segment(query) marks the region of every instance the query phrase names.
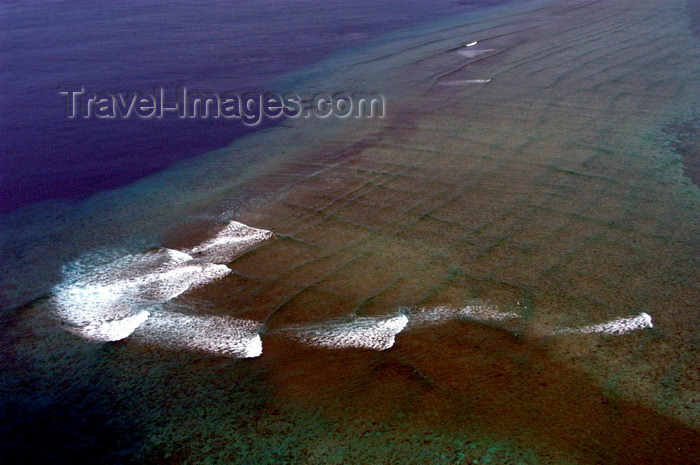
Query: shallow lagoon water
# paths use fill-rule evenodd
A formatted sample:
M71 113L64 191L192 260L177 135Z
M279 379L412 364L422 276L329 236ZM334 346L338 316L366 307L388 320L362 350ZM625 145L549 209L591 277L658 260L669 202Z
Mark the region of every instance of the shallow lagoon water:
M28 454L52 451L60 458L91 456L112 462L173 463L617 463L696 463L699 459L696 370L698 189L683 173L682 159L666 129L697 117L699 55L683 2L522 2L392 35L368 47L337 55L278 83L281 88L371 88L389 96L388 117L370 121L298 121L267 129L201 159L194 159L122 190L56 211L53 227L18 214L10 226L25 233L2 248L5 255L28 250L14 273L36 272L49 294L42 298L40 286L25 294L37 298L4 314L4 358L15 377L3 379L9 415L24 415L28 428L11 431L13 444L33 444ZM272 232L273 236L229 259L227 275L160 304L153 314L248 321L259 332L262 352L255 358L215 355L184 344L162 343L143 325L118 343L94 344L62 329L53 307L50 290L61 282L61 265L76 259L77 250L111 246L117 258L146 252L149 246L188 251L211 241L231 220ZM458 52L474 41L488 53L470 57ZM348 344L364 334L377 335L375 346ZM60 440L36 440L58 430ZM342 63L340 76L327 70ZM58 251L46 244L67 244Z

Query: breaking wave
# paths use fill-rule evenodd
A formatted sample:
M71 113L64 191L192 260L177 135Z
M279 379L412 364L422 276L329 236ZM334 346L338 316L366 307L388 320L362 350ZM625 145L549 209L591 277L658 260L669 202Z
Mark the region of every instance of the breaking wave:
M640 313L638 316L632 317L619 318L608 322L599 324L586 326L578 328L564 328L554 331L554 335L575 334L589 334L600 333L612 335L624 335L636 330L644 329L653 327L652 318L648 313Z
M53 290L52 297L55 314L66 324L69 331L91 340L99 342L117 341L127 337L148 318L154 307L176 298L192 289L222 278L232 271L221 262L229 261L254 245L271 237L271 232L249 227L241 223L232 222L213 238L187 251L160 248L142 253L125 256L105 262L101 254L96 254L93 261L90 256L85 256L64 268L64 281Z
M166 312L156 314L134 332L133 337L137 340L148 343L153 343L171 348L206 352L214 354L240 358L253 358L262 355L262 341L259 334L260 324L251 321L218 316L197 316Z
M241 358L257 357L262 354L261 324L251 321L218 316L192 315L162 311L161 305L193 289L224 277L232 272L225 264L257 244L272 237L274 233L233 221L226 226L213 237L194 247L181 251L164 248L118 257L101 254L87 255L64 267L64 281L52 292L53 310L67 330L89 340L99 342L117 341L133 335L136 340L179 349L194 350ZM310 346L336 349L353 348L387 350L395 344L396 336L408 326L435 325L458 319L487 322L508 322L522 318L516 311L503 311L493 305L473 304L460 307L442 306L407 309L398 314L380 317L356 317L351 320L336 320L311 326L282 328L283 332L292 338ZM642 312L639 316L620 318L604 323L575 328L568 327L547 331L547 336L599 333L621 335L637 330L653 327L651 315Z
M395 344L395 336L403 330L408 323L408 317L402 314L391 317L378 318L360 317L348 322L342 322L326 324L303 328L292 328L294 338L304 343L312 346L336 349L351 348L361 348L377 350L387 350Z
M483 304L478 304L461 307L441 306L429 308L421 308L411 311L411 320L412 324L421 325L440 324L450 320L463 319L467 319L481 321L502 321L515 319L521 316L514 312L504 312L499 310L495 307Z

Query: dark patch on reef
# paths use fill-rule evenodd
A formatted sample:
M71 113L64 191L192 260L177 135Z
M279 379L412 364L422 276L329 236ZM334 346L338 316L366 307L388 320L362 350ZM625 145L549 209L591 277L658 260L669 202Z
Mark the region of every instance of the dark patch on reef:
M86 463L121 464L139 463L143 435L140 426L124 415L120 394L111 383L105 381L99 373L105 357L110 358L111 344L93 352L94 358L74 365L71 341L77 341L69 336L48 342L54 336L44 332L40 338L23 324L31 310L26 307L15 312L2 314L0 322L4 334L0 346L0 451L1 463L71 465Z
M674 150L683 157L684 174L696 185L700 187L700 119L696 118L687 122L672 126L666 128L664 132L671 137L671 143Z
M107 394L89 387L58 389L51 387L35 390L25 385L26 391L18 390L3 398L3 412L0 416L2 422L0 446L7 457L11 457L19 463L43 463L60 464L91 463L136 463L134 458L139 448L139 440L120 415L116 405Z

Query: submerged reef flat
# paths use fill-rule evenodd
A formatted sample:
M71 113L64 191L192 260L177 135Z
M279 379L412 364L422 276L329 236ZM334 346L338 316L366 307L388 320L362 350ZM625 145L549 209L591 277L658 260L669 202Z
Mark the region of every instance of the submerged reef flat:
M685 175L677 138L669 129L696 122L700 92L700 51L683 1L537 1L515 2L390 36L280 80L278 90L376 91L387 96L387 115L380 119L294 120L241 139L231 146L70 210L49 239L65 249L46 257L42 271L48 292L3 314L4 399L3 447L21 455L55 457L58 464L80 457L117 463L481 464L688 464L700 462L697 367L699 190ZM118 341L92 342L62 328L55 299L73 297L54 262L70 262L67 243L93 247L124 242L126 236L157 238L131 242L121 255L145 257L145 244L218 266L212 279L172 290L158 278L161 294L137 300L151 316ZM245 341L222 351L216 330L217 322L224 322L224 336ZM27 258L16 268L24 273L40 268ZM242 243L246 245L223 255L217 247ZM74 324L89 325L64 308ZM255 240L240 237L251 229Z

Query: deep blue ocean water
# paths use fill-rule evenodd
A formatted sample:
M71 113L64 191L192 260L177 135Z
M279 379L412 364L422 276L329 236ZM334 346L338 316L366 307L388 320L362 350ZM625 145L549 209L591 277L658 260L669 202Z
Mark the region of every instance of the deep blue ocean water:
M77 1L3 1L0 8L0 214L49 199L80 199L102 191L113 189L165 168L176 161L228 145L232 140L272 123L268 122L252 129L235 120L182 120L173 115L157 120L130 119L110 120L66 118L65 97L58 94L58 86L77 85L94 92L150 92L159 85L172 92L179 85L198 91L227 92L267 91L264 84L287 72L298 70L343 49L359 46L387 32L503 1L352 0L248 1L201 0Z

